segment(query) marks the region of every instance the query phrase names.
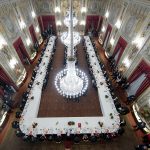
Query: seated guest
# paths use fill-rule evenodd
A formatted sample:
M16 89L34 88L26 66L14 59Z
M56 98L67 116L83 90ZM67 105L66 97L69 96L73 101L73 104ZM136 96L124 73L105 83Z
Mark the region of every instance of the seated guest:
M140 144L136 146L135 149L136 150L149 150L150 146L150 144Z
M150 143L150 133L149 133L143 136L143 142L146 143Z
M17 121L13 121L12 124L12 128L16 128L15 129L19 128L19 122Z
M29 138L29 142L32 142L33 143L37 141L37 138L32 135L28 135L30 136L27 138Z
M58 143L61 143L62 139L62 138L61 134L60 136L56 136L55 140L57 144Z
M93 135L89 137L91 138L89 139L92 143L97 142L97 137Z
M2 109L7 112L10 113L12 112L11 108L6 104L5 103L2 105Z
M120 126L125 126L126 125L126 121L122 118L120 116Z
M136 130L137 130L145 128L146 124L147 123L140 121L142 122L138 122L134 127L133 125L135 131Z
M121 105L119 101L114 101L114 103L116 107L116 109L122 108L121 107Z
M129 111L128 107L122 106L118 108L117 107L117 111L122 115L125 115L130 112Z
M128 88L130 84L128 83L124 83L121 85L123 89L128 89Z
M19 129L15 131L17 137L23 137L25 134L20 131L20 129Z
M28 141L29 140L28 135L24 135L23 137L23 141Z
M76 134L73 140L75 144L79 144L81 140L79 136L77 135Z
M125 132L124 128L120 127L119 128L117 132L118 135L121 135Z
M53 141L53 135L46 135L48 141Z
M135 96L134 95L130 95L132 96L127 97L126 105L127 103L127 105L131 103L135 100Z
M83 141L87 142L89 137L88 136L87 134L84 134L82 138L83 140Z
M21 112L16 112L16 118L20 118L21 116Z
M45 141L46 137L43 133L39 138L39 141L42 141L40 142Z

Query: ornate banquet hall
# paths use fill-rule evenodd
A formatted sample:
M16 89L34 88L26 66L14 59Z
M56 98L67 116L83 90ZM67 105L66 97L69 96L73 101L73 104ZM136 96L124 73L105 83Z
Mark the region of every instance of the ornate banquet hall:
M1 0L0 3L0 149L7 150L15 149L16 150L77 150L150 150L150 0Z

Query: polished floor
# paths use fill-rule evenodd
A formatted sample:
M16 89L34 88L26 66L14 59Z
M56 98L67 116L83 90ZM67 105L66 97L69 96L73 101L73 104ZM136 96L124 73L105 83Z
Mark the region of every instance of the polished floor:
M127 120L127 124L125 127L125 133L121 136L117 138L110 142L99 142L95 144L92 144L89 142L86 143L82 142L79 145L73 144L71 150L132 150L136 149L134 147L141 142L141 140L140 136L142 136L141 131L136 131L138 132L133 131L132 125L135 125L135 121L134 121L131 113L123 117ZM18 109L14 109L10 116L5 128L4 129L0 134L0 149L3 150L64 150L65 148L64 143L58 144L54 142L50 142L36 143L35 144L31 143L27 143L23 141L14 134L15 130L11 128L11 122L16 119L15 118L15 112ZM32 71L35 65L38 58L38 56L34 63L30 66L29 71L28 77L25 83L21 88L18 93L16 97L16 101L18 101L21 99L21 95L25 90L27 87L27 85L30 80ZM107 69L108 73L110 73L111 74L107 59L106 58L104 54L104 51L101 46L97 43L96 43L98 47L100 56L104 63ZM117 90L118 91L116 93L124 105L125 97L124 93L121 88L117 87L117 86L114 82L114 86ZM83 69L84 71L84 65L86 65L87 64L83 61L79 62L79 67ZM79 45L79 49L82 51L81 45ZM77 55L79 55L78 57L80 57L80 56L79 52ZM62 48L60 47L59 47L57 48ZM82 99L81 102L82 104Z
M64 46L59 39L58 39L56 47L56 50L53 58L52 69L49 74L49 77L48 84L42 95L41 100L38 116L39 117L76 117L95 116L102 116L100 104L99 102L97 90L92 86L91 79L88 70L88 68L85 56L85 51L84 53L82 44L79 44L79 46L77 46L77 52L78 68L79 68L84 71L87 75L89 80L89 84L87 93L85 96L81 96L79 100L79 103L72 100L68 100L62 97L57 91L54 84L54 81L57 74L60 71L64 68L63 63L64 65Z

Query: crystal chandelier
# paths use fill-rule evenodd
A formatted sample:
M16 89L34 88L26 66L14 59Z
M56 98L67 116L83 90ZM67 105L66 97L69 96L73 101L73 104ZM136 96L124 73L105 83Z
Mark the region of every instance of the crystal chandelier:
M55 85L58 92L59 93L63 96L67 98L76 98L84 94L86 91L88 87L88 79L86 74L82 71L78 69L75 65L75 61L76 61L75 57L74 48L77 44L79 44L81 39L79 33L77 32L73 32L73 27L78 24L76 23L78 22L75 16L72 11L72 0L70 0L70 9L67 13L67 15L65 18L64 23L68 28L68 32L64 32L61 37L61 41L67 46L67 63L66 68L61 71L56 75L55 80Z
M72 30L71 29L71 25L70 25L72 21L72 26L75 27L77 25L78 21L74 14L72 13L71 15L70 11L67 11L67 14L64 20L64 24L68 27L68 32L63 32L61 37L61 41L68 47L70 46L71 32L73 33L73 47L74 47L78 44L80 43L81 38L78 32L76 32Z

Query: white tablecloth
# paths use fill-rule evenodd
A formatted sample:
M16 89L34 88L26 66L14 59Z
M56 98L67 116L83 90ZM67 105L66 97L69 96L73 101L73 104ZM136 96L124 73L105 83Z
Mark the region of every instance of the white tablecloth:
M27 134L31 134L35 136L38 134L56 134L75 133L109 133L114 132L119 128L119 124L120 120L112 99L106 85L104 77L100 67L99 64L89 37L85 36L85 40L87 47L87 51L90 57L90 61L92 65L93 71L96 78L96 80L98 87L98 92L101 110L102 110L103 116L88 117L49 117L37 118L41 97L42 90L42 86L46 71L45 71L47 67L51 54L55 39L55 37L51 37L48 43L48 45L46 49L36 77L35 81L31 90L31 93L28 99L22 114L22 116L19 123L20 123L20 128L23 133ZM69 126L67 122L71 121L75 122L75 125ZM32 125L37 122L37 127L35 128L34 129ZM102 122L103 126L101 128L98 122ZM33 96L35 96L34 97L33 101L29 98ZM110 118L110 112L113 116L113 119ZM105 94L109 96L109 98L105 98ZM78 127L78 123L80 123L82 127ZM40 85L37 85L37 82L40 82ZM103 85L100 84L100 82L103 82Z

